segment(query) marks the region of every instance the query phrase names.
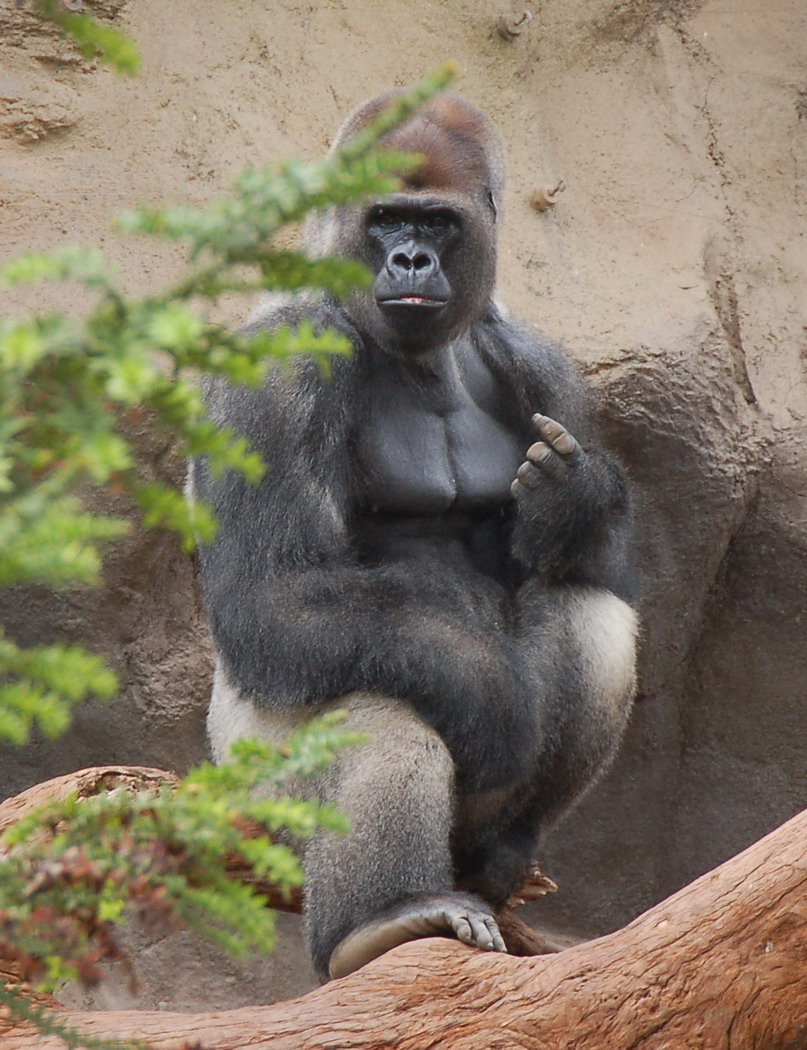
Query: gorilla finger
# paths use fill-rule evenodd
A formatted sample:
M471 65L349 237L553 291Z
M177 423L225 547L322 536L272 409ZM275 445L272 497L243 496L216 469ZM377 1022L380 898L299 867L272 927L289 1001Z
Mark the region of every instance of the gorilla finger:
M494 936L488 926L488 920L495 922L492 918L472 911L464 914L453 916L451 924L457 937L464 943L485 950L495 950L496 945Z
M476 942L474 931L469 918L466 916L458 917L449 917L449 924L460 941L470 946L474 946Z
M491 936L493 950L506 953L507 948L498 926L494 918L486 918L485 923Z
M533 489L537 487L540 482L540 477L537 469L531 462L524 462L518 469L516 475L516 481L528 489Z
M582 452L580 445L570 432L559 423L549 417L538 414L532 417L535 425L544 441L548 442L556 453L571 463L579 458Z
M491 932L486 924L486 920L484 916L470 916L469 919L474 938L474 944L479 948L487 951L494 950L494 939Z
M527 451L528 461L533 464L545 474L557 480L562 480L566 475L567 467L562 457L549 445L543 442L539 442L532 445Z

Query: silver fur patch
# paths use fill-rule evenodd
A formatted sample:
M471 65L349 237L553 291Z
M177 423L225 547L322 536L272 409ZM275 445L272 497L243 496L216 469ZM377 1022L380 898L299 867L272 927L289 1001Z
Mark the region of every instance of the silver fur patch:
M635 670L638 633L638 619L634 610L626 603L608 591L590 589L579 592L575 597L569 618L570 628L576 636L582 662L582 672L593 697L610 716L625 715L635 689Z

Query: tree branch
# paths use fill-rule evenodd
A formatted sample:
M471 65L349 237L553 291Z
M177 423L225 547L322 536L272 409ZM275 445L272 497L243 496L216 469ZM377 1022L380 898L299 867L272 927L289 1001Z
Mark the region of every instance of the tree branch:
M431 939L402 946L349 977L330 984L294 1002L208 1014L61 1011L66 1022L94 1036L139 1037L156 1050L177 1050L198 1044L209 1050L339 1050L433 1050L440 1047L452 1050L604 1050L664 1050L695 1047L722 1050L806 1050L807 1039L807 810L722 866L704 876L615 933L547 957L526 959L478 952L451 940ZM4 1027L0 1019L0 1044L4 1050L58 1050L58 1040L41 1038L27 1026Z

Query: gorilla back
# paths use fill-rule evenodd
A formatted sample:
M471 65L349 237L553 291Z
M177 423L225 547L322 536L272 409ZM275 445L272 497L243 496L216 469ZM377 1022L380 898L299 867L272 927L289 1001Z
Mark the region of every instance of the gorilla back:
M257 489L233 474L213 480L203 461L193 465L192 489L215 508L221 526L216 541L201 551L201 572L218 663L208 725L215 758L222 760L234 739L251 733L278 740L298 722L329 706L348 710L350 724L371 734L367 745L343 757L314 788L351 816L352 832L341 840L322 834L305 848L306 918L313 957L321 976L342 976L404 940L431 935L455 936L482 949L505 950L493 915L526 874L540 834L587 788L612 757L624 727L633 695L636 627L629 499L620 470L597 446L584 387L559 348L501 314L494 303L497 208L504 181L497 137L485 115L455 96L442 95L389 137L389 146L423 154L423 162L396 194L326 214L309 234L314 249L361 258L376 275L373 288L342 303L310 294L274 300L258 312L247 331L310 319L348 335L355 353L336 362L329 380L310 362L300 361L293 377L274 371L258 393L214 383L205 392L212 418L245 434L269 467ZM370 121L391 99L385 94L350 116L336 139L337 146Z

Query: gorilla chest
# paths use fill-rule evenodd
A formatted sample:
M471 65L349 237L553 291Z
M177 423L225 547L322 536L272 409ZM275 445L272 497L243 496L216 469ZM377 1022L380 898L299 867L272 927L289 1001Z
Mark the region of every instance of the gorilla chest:
M356 451L365 505L373 511L415 517L438 516L450 510L469 512L482 511L503 504L510 499L510 486L524 455L513 433L463 392L435 405L408 392L398 390L393 398L379 396L370 408L369 416L359 432Z

